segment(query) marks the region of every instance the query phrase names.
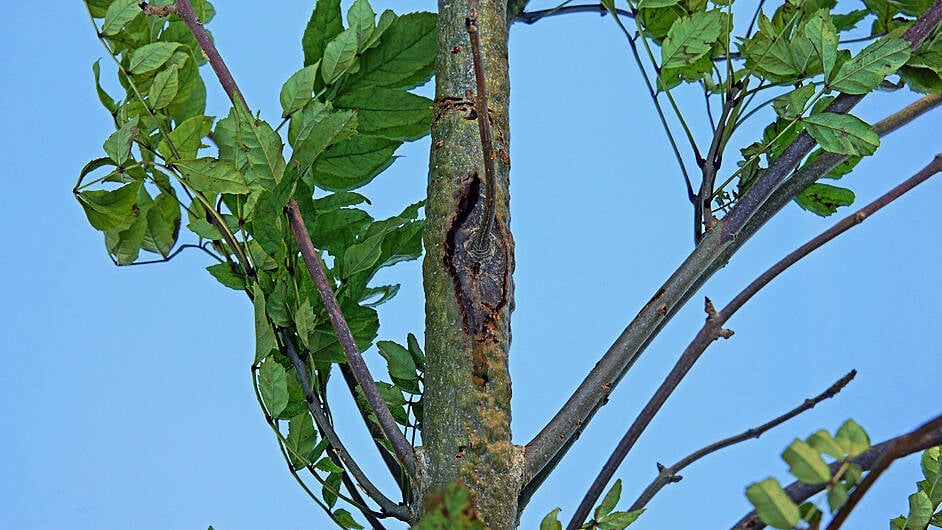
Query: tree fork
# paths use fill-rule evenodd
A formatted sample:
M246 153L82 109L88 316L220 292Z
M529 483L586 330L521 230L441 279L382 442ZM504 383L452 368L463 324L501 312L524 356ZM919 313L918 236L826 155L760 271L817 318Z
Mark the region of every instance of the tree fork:
M523 448L512 445L510 425L511 383L508 368L510 337L510 315L513 305L513 240L509 229L508 80L506 0L457 1L439 0L436 73L436 112L431 129L432 142L426 208L424 279L426 299L426 353L429 367L425 377L423 433L424 446L418 452L418 500L432 488L458 480L470 489L475 507L489 529L517 528L517 502L522 480ZM481 76L476 76L467 20L476 15L474 55L478 55ZM489 103L486 117L480 115L478 80L485 84ZM484 144L478 117L490 127L492 146ZM493 162L493 183L487 184L485 166ZM493 204L494 222L487 222L486 204Z

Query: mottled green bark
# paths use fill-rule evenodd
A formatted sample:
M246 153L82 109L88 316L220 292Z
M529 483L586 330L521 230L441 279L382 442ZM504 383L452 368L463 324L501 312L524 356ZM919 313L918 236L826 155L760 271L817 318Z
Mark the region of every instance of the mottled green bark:
M510 426L511 385L507 357L510 341L510 314L513 304L513 241L509 227L508 82L506 0L482 0L477 10L496 162L497 217L490 233L490 247L485 255L475 257L468 244L480 224L484 199L484 168L481 141L475 110L476 92L471 51L465 21L470 10L467 0L439 0L438 55L436 66L436 114L432 126L432 141L426 214L424 277L426 300L426 352L429 365L425 380L423 437L424 447L419 450L419 500L429 488L459 480L470 488L475 506L488 527L494 530L517 527L517 500L522 474L522 448L512 446Z

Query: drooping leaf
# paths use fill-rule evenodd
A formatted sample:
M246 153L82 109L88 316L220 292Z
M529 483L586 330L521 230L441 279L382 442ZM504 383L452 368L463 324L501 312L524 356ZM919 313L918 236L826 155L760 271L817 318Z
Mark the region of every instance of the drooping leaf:
M78 192L76 196L82 206L91 225L98 230L105 231L114 229L125 223L135 207L137 196L141 186L141 182L135 181L113 190L95 190Z
M407 337L408 347L410 353L418 369L425 373L426 367L425 356L414 334L409 333Z
M872 129L870 125L853 115L827 112L816 113L802 119L806 130L818 143L825 150L829 152L854 156L864 156L873 154L880 145L880 138Z
M255 119L239 107L233 107L227 117L217 123L215 137L219 150L220 158L233 164L245 175L248 185L254 189L270 189L281 180L285 166L282 139L267 122Z
M155 197L153 205L146 212L147 221L145 234L141 246L145 250L159 254L164 258L168 257L178 237L181 220L180 206L176 198L168 193L162 192Z
M138 121L136 117L125 123L116 131L109 136L103 144L103 149L112 161L120 167L129 159L131 147L139 132Z
M223 285L232 289L239 290L245 289L246 285L246 280L242 271L230 263L219 263L206 267L207 271Z
M822 183L814 183L805 188L795 199L796 203L804 209L823 217L828 216L836 212L839 207L852 205L855 199L855 195L853 191L845 188Z
M909 512L904 527L907 530L926 529L933 515L933 507L932 503L927 495L924 491L919 491L909 496Z
M174 163L174 167L178 168L186 183L195 190L210 196L221 194L248 194L250 190L243 175L231 164L225 161L207 157L197 159L179 160Z
M96 90L99 100L106 109L113 114L117 111L117 105L114 100L103 88L100 83L100 59L93 63L92 68L96 86Z
M827 489L827 500L831 513L834 513L846 504L849 494L847 487L843 482L836 482Z
M352 515L347 510L341 509L337 509L333 514L335 520L342 528L352 530L360 530L364 528L363 526L356 522Z
M128 68L131 74L137 75L151 72L163 66L171 57L176 49L181 46L180 43L172 42L154 42L145 45L137 49L132 52Z
M797 525L800 519L800 514L797 506L787 495L778 482L771 477L760 482L750 485L746 490L746 496L756 509L757 514L762 521L768 525L780 529L792 529Z
M830 81L829 86L834 89L849 94L867 94L877 87L885 77L895 72L909 59L911 52L911 46L909 42L898 38L883 38L869 45L848 61L844 63Z
M266 313L265 295L260 286L256 284L253 289L253 295L254 315L256 338L256 347L254 363L258 363L265 359L271 352L277 348L277 344L274 332L268 320Z
M288 403L288 393L286 372L283 366L271 358L267 358L261 364L258 369L258 385L261 396L269 414L273 417L277 417Z
M782 118L788 120L797 118L802 115L809 100L815 93L817 89L814 84L806 84L774 99L772 103L774 109L777 115Z
M289 432L286 443L289 455L294 469L297 470L304 468L310 461L311 456L317 440L317 432L314 427L312 419L309 413L305 410L304 412L293 417L289 421Z

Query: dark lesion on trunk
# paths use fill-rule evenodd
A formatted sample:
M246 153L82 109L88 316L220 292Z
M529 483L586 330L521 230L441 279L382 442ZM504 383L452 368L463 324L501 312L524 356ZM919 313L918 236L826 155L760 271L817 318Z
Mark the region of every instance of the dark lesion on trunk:
M477 249L475 243L483 223L484 208L483 183L477 172L461 177L457 207L447 231L444 251L444 263L453 282L465 333L479 343L488 343L497 340L495 326L506 303L509 279L508 246L506 231L499 217L492 225L486 248ZM481 380L481 386L487 382L487 361L483 358L474 360L476 378Z

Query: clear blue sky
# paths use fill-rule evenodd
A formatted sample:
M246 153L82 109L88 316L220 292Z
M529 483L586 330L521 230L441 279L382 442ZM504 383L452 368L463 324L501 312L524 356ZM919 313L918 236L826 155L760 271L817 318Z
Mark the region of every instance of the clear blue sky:
M0 529L194 529L327 528L324 517L291 479L255 401L248 372L253 350L251 310L244 297L215 283L205 271L206 256L189 252L161 266L114 268L70 191L85 161L98 156L112 123L95 98L90 64L104 55L79 1L48 4L12 2L4 8L7 27L0 35L3 178L0 226L4 226L2 328L4 365L0 377ZM516 308L513 318L514 435L523 444L548 420L601 354L691 248L691 210L673 160L622 36L610 20L584 13L512 29L512 225L517 243ZM940 346L938 327L942 317L938 215L942 181L933 180L780 277L728 324L737 335L712 347L662 411L620 470L626 504L655 476L655 461L670 463L702 445L764 422L823 390L853 367L860 375L840 396L761 438L711 456L687 469L682 482L665 489L634 528L722 528L748 510L743 487L771 475L788 479L778 454L792 439L855 417L877 441L910 429L939 412ZM697 300L671 323L636 365L525 513L522 528L531 528L556 505L570 515L605 457L704 319ZM301 65L300 37L313 1L218 2L219 14L209 27L248 99L267 119L277 119L280 84ZM846 180L863 204L913 173L939 151L940 111L886 138L877 155ZM703 293L722 305L752 278L792 248L831 224L791 206L706 286ZM424 195L428 139L402 148L399 160L369 188L377 216L392 213ZM912 458L894 466L856 513L848 528L887 528L887 519L905 511L919 465ZM381 338L401 340L411 331L421 336L423 322L419 266L413 262L390 271L385 279L406 282L399 297L381 309ZM864 119L877 120L913 97L880 93L868 98L857 111ZM211 114L225 114L224 99L207 70ZM434 9L425 1L375 2L376 9ZM702 104L689 96L682 102L703 133ZM368 445L352 444L365 462L375 457ZM359 420L343 433L358 438ZM114 77L106 59L103 77Z

